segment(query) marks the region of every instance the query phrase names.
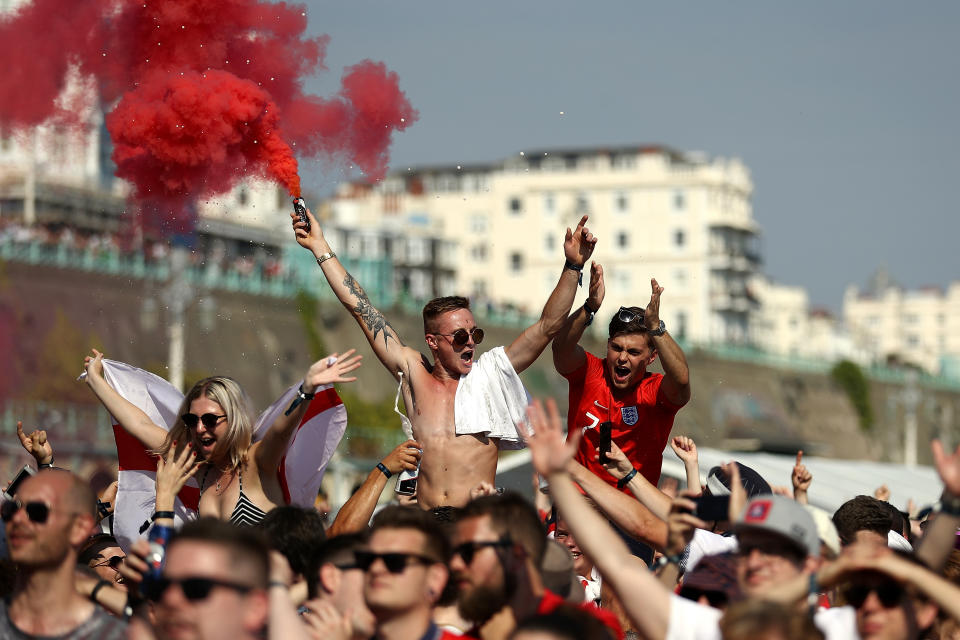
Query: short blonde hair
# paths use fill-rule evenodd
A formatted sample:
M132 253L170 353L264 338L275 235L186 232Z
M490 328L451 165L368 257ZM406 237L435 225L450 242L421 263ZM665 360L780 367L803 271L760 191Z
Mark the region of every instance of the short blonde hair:
M190 431L180 416L188 412L191 402L200 397L205 397L219 404L223 409L228 427L226 434L222 440L228 454L231 468L237 468L244 460L246 454L252 443L254 422L250 400L237 381L225 376L216 376L203 379L197 382L186 395L179 409L177 420L168 432L163 444L151 453L166 456L175 441L177 445L174 453L179 454L190 440Z

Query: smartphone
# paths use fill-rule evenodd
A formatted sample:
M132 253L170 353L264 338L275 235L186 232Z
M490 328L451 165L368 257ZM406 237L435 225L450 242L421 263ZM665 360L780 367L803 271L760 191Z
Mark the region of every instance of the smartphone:
M3 492L4 497L10 500L13 500L20 485L29 477L35 474L37 472L29 465L24 465L9 485Z
M400 495L411 496L415 495L416 491L419 469L418 468L411 470L404 470L399 474L394 492Z
M704 495L692 499L696 506L693 515L705 521L725 521L729 519L729 506L730 496L720 496Z
M295 213L297 214L300 220L306 224L305 230L309 233L310 231L310 223L306 212L305 201L299 197L292 200Z
M609 420L599 424L599 462L602 464L606 463L610 460L606 454L611 451L611 436L612 424Z

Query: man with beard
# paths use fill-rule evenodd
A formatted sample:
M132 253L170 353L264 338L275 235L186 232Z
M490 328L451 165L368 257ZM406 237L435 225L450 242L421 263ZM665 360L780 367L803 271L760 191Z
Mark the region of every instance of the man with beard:
M628 493L626 486L633 474L619 482L608 474L598 459L599 425L610 422L611 440L617 444L637 472L643 475L653 486L657 486L661 470L662 454L670 435L675 415L691 398L688 366L683 352L667 331L659 313L660 299L663 289L655 279L651 280L652 295L646 309L622 306L609 322L606 357L602 359L586 352L578 342L600 307L604 297L603 268L595 262L591 267L591 279L588 297L583 306L571 314L552 344L555 369L569 381L568 439L576 432L584 433L575 460L614 486ZM664 375L646 371L659 355Z
M546 545L546 532L537 515L535 508L520 495L509 492L501 496L485 496L470 502L459 515L453 537L453 555L449 564L460 593L459 605L462 616L476 625L479 637L505 637L522 621L534 615L549 613L565 602L563 598L545 589L540 569ZM586 602L580 607L596 616L621 638L623 634L614 616Z
M47 469L24 481L13 500L5 501L0 509L0 516L4 522L10 559L16 564L18 573L14 590L9 599L0 604L0 638L33 638L38 637L78 640L93 638L116 640L126 637L126 624L109 616L90 600L96 598L96 587L87 598L76 591L74 581L78 548L89 536L95 524L95 497L87 485L72 473L58 469Z
M405 343L382 313L373 305L363 288L338 260L313 214L306 210L309 225L291 213L297 243L312 252L333 292L360 326L378 358L399 383L409 418L402 416L406 433L420 444L423 450L417 489L417 503L424 509L460 507L470 500L470 490L482 483L494 484L499 446L518 448L523 444L514 427L522 418L527 399L518 375L533 363L560 330L571 308L584 263L591 257L596 240L586 227L586 215L572 232L568 227L562 249L566 260L556 286L545 305L540 319L521 333L509 346L494 348L475 361L474 355L485 334L477 325L467 299L455 295L429 301L423 311L425 341L432 355L430 359Z

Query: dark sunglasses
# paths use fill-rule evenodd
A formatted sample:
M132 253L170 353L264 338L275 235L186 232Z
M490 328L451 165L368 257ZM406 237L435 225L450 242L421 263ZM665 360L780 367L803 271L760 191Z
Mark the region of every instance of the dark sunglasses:
M701 596L705 596L711 607L716 608L720 608L727 605L729 601L728 595L720 591L706 590L689 587L681 590L679 595L691 601L698 602Z
M628 324L638 318L643 321L644 311L636 312L625 307L621 306L617 313L617 319L625 324Z
M871 592L876 593L878 599L883 607L887 609L895 607L902 601L904 594L904 590L899 584L892 582L884 582L880 583L872 583L868 584L856 583L850 585L843 590L843 595L846 602L855 608L860 608L864 603Z
M470 541L462 543L454 548L452 552L454 556L459 556L463 561L465 565L470 565L477 551L486 547L505 548L511 546L512 542L508 539L502 539L491 541Z
M377 559L381 559L389 572L395 574L402 573L407 566L412 562L423 564L433 564L439 561L419 554L397 552L379 553L359 550L355 552L355 563L357 567L364 571L368 571Z
M42 502L35 501L23 503L17 498L5 501L0 507L0 518L4 522L10 522L18 511L22 508L25 510L30 521L39 524L45 523L48 519L51 510L50 506Z
M147 598L153 601L159 601L170 586L177 584L188 601L194 602L206 599L215 587L221 587L228 588L240 593L246 593L252 590L251 586L211 578L195 577L183 578L174 580L162 577L155 581L145 584L144 591Z
M218 415L210 413L206 413L201 416L197 416L196 414L188 413L181 416L181 419L187 427L192 429L197 427L198 423L202 422L207 429L212 429L218 424L220 420L226 418L226 415Z
M766 540L758 542L752 542L740 543L737 554L742 557L748 557L754 550L766 556L785 558L786 559L795 562L799 562L803 561L805 557L803 553L794 546L788 543L775 540Z
M462 327L451 334L435 334L448 337L452 337L452 345L459 347L467 344L469 337L472 336L475 344L480 344L483 340L484 336L484 332L480 327L475 327L468 331Z
M124 557L115 555L107 559L92 565L94 567L98 567L109 566L112 570L117 570L120 565L123 561Z

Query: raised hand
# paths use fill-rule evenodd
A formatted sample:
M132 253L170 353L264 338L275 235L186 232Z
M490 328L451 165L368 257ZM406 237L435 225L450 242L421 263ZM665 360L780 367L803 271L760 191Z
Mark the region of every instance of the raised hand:
M672 501L667 521L668 527L666 551L668 555L676 555L682 553L692 539L696 528L709 529L709 524L693 515L697 506L691 498L696 497L694 491L684 490Z
M156 474L157 507L158 511L172 510L176 496L192 476L197 472L199 465L196 452L189 442L177 456L175 443L170 448L166 455L158 458Z
M793 488L793 496L796 501L807 504L806 495L808 490L812 482L812 474L802 462L803 454L803 450L797 452L795 464L791 475L791 479Z
M53 451L45 430L35 430L29 434L25 434L22 427L22 421L17 421L17 433L20 441L25 450L35 459L38 465L51 464L53 460Z
M660 302L660 297L665 288L659 285L656 279L652 277L651 282L651 298L644 312L644 324L648 330L655 330L659 328L660 322L659 312Z
M346 374L360 367L362 363L363 355L353 355L356 349L351 349L341 355L335 353L314 363L308 371L304 379L303 388L305 393L312 393L317 387L328 384L352 382L356 380L355 376L346 377Z
M84 369L87 374L86 380L89 384L92 376L95 376L99 378L103 378L103 363L102 365L103 354L95 349L91 349L93 356L86 356L84 359Z
M734 462L730 462L720 466L729 479L731 492L728 513L729 521L732 523L736 521L739 516L744 510L748 501L748 497L746 491L743 486L739 470L739 466Z
M529 428L520 422L517 426L520 434L526 433L526 440L531 453L532 462L536 471L542 476L546 477L553 473L563 472L575 455L582 431L576 430L568 442L565 437L562 423L555 401L551 398L546 401L546 411L540 400L535 400L527 409Z
M696 444L692 438L685 436L675 436L670 440L670 445L675 454L686 464L691 463L698 463L698 454Z
M874 492L874 497L879 500L885 502L889 502L891 494L889 487L885 483L880 486L876 488Z
M482 497L498 494L497 488L489 482L481 482L470 490L470 500L472 501Z
M605 294L605 285L602 265L595 261L591 263L590 276L590 280L588 292L588 301L591 309L597 310L601 307Z
M960 444L952 454L946 453L939 439L934 439L931 444L931 448L935 465L946 490L954 496L960 497Z
M403 471L415 469L421 457L420 444L416 441L411 439L402 443L395 448L384 458L382 462L387 468L394 475Z
M564 243L564 253L567 260L572 263L583 266L593 253L597 240L585 225L589 216L584 215L574 230L567 228Z
M305 611L301 617L305 625L310 638L317 640L348 640L353 637L354 633L352 621L352 613L349 609L341 614L331 602L315 599L305 602Z
M299 216L294 212L290 213L293 228L295 232L295 239L300 246L312 251L315 255L324 253L329 251L329 246L323 234L321 227L309 209L308 207L306 211L310 227L309 233L306 229L306 224L300 220Z
M611 441L611 450L606 454L607 459L607 463L601 463L609 474L619 480L625 476L633 470L633 465L615 442ZM599 448L597 448L597 459L599 462Z

